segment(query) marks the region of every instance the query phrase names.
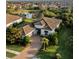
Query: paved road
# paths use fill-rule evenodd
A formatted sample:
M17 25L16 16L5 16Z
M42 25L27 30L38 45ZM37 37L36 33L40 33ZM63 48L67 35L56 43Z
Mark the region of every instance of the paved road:
M31 45L30 46L25 48L21 53L13 58L11 59L32 59L36 54L41 47L41 44L40 39L42 39L38 36L32 36L31 40L32 39Z

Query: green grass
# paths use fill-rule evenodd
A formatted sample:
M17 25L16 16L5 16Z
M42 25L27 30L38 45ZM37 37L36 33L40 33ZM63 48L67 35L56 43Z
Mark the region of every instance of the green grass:
M38 58L43 59L51 59L52 57L52 55L53 57L55 53L58 47L59 46L50 46L46 48L48 49L44 51L40 50L42 51L39 51L39 53L37 55Z
M24 19L24 22L28 23L32 23L33 21L33 19Z
M73 57L71 52L69 52L71 51L66 48L68 47L65 47L65 43L68 38L68 37L72 35L72 31L71 28L68 28L64 26L64 27L61 28L59 32L59 46L60 46L58 50L59 54L60 53L62 57L61 59L74 59L71 57Z
M6 45L6 48L12 50L20 52L21 51L25 48L19 45Z
M16 55L12 53L6 52L6 56L10 58L15 57L13 56L17 56Z

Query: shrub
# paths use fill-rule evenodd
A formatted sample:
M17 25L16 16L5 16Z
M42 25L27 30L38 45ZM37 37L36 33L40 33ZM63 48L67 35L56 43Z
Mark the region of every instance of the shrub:
M30 41L30 37L28 36L26 36L21 40L21 44L24 46L26 46Z
M49 44L52 45L57 45L58 43L57 32L56 33L48 35L47 37L49 40Z
M11 26L7 28L6 33L6 41L10 43L11 44L13 44L19 41L22 36L22 32L21 29Z
M18 23L14 23L13 26L13 27L17 27L18 25Z

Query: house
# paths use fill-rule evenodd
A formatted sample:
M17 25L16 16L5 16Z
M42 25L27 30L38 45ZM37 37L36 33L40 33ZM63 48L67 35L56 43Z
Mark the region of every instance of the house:
M55 32L55 29L59 27L59 26L62 21L59 19L54 18L50 18L44 17L45 18L41 18L43 19L39 21L34 23L34 27L36 28L35 33L43 36L48 35Z
M47 6L50 8L58 8L58 6L54 4L51 4Z
M24 18L32 18L32 14L30 13L24 13L22 14Z
M21 17L16 15L6 14L6 27L7 27L14 23L19 23L23 20L22 19Z
M24 36L28 36L31 37L34 33L35 29L31 26L29 25L25 25L23 28L23 34Z

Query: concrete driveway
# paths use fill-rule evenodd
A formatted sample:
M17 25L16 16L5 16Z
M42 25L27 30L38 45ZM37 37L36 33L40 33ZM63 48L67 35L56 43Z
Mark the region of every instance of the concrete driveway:
M42 39L38 36L32 36L31 38L31 42L30 46L26 47L21 53L13 58L11 59L31 59L36 55L38 51L41 47L42 43L41 45L41 40L39 39Z

